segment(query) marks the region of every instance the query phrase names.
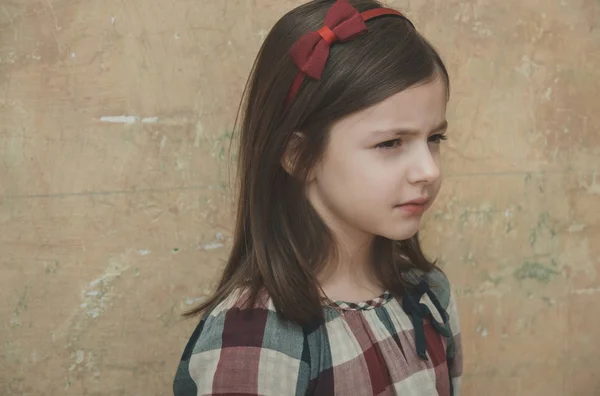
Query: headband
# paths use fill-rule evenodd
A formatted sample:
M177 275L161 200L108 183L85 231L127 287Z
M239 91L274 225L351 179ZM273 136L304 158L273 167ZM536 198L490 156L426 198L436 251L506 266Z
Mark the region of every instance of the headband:
M301 86L305 75L319 81L326 64L331 46L337 42L347 42L359 36L368 31L366 21L381 16L389 15L398 16L408 20L403 14L395 10L387 8L376 8L360 13L346 0L337 0L326 14L323 27L316 31L309 32L301 36L291 47L289 54L299 70L290 86L284 107L289 105L296 95Z

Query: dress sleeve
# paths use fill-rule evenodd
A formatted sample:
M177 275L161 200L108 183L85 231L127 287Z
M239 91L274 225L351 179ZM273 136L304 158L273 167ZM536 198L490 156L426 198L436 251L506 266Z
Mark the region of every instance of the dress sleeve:
M308 358L303 359L304 337L302 328L278 317L274 310L266 308L232 308L215 314L210 314L200 323L187 345L178 368L174 383L174 396L221 395L255 396L260 395L305 395L310 377Z
M463 354L461 340L460 323L455 294L452 290L451 292L447 312L449 316L449 322L452 335L452 343L449 343L449 347L453 348L452 355L452 359L448 361L448 367L453 389L453 396L460 396L461 380L463 369Z

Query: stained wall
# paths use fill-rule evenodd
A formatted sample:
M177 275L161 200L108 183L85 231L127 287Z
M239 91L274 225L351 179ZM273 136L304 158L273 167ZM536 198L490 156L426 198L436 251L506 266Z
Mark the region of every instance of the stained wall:
M227 150L237 103L256 51L276 19L301 0L109 0L91 2L79 0L1 1L0 6L0 323L0 395L170 395L171 382L181 351L195 324L178 316L208 293L230 249L232 218ZM451 126L444 156L446 180L439 200L425 220L424 239L429 254L439 258L459 294L466 361L464 395L599 395L600 332L600 133L600 3L594 0L462 1L455 0L389 1L407 14L440 51L448 64L452 78L452 97L448 116Z

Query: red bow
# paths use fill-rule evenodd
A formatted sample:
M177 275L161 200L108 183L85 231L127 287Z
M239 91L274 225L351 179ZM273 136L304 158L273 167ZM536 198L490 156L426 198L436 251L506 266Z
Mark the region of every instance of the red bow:
M314 79L320 79L328 58L331 45L338 41L343 42L351 39L367 31L367 26L358 11L345 0L338 0L326 14L324 25L320 30L310 32L302 36L290 49L290 56L299 69L306 75Z
M291 86L286 99L286 107L291 102L301 85L305 75L317 80L320 79L328 59L331 45L336 42L348 41L368 31L366 21L379 16L392 15L404 17L400 12L386 8L377 8L360 13L346 0L337 0L326 15L324 25L321 29L304 34L294 43L290 50L290 55L299 70Z

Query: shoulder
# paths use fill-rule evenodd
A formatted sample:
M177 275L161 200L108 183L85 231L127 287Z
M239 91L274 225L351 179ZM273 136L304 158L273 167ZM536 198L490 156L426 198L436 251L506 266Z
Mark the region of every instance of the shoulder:
M300 389L305 378L304 373L308 370L303 359L304 332L301 326L282 319L276 312L270 299L266 293L262 293L254 304L248 304L248 293L240 290L233 293L210 312L205 315L197 327L189 341L180 363L175 380L175 395L244 393L249 395L278 393L278 389ZM178 385L180 389L191 389L191 392L177 391Z
M266 292L260 293L256 301L251 305L248 300L250 294L245 291L237 290L205 317L201 336L199 338L196 350L201 350L203 346L207 348L219 348L236 346L241 347L252 347L260 349L268 349L281 352L295 358L299 352L293 348L288 347L301 342L303 335L302 327L280 317L277 313L271 299ZM211 339L217 343L213 346L208 343Z

